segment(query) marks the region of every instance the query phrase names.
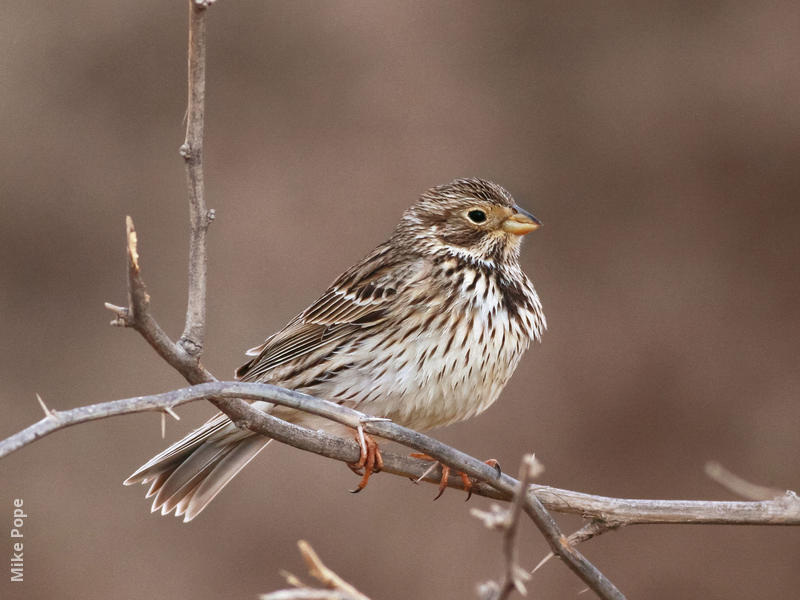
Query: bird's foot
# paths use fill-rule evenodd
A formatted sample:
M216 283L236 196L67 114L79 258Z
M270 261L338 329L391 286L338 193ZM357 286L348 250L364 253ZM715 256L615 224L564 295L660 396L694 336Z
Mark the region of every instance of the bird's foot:
M438 466L441 466L442 473L438 488L438 492L434 499L435 500L441 497L445 490L448 486L450 474L452 469L429 455L422 453L410 453L410 457L433 462L430 468L425 471L419 478L411 480L417 483L423 479ZM461 479L463 485L463 489L467 492L467 497L465 501L467 501L471 498L474 481L464 471L455 471ZM485 460L486 464L495 468L499 475L502 473L498 461L494 459Z
M349 491L356 494L365 488L371 475L380 471L383 467L383 460L377 442L370 436L364 433L362 426L360 424L357 428L355 437L360 447L361 451L359 461L348 465L349 468L355 473L363 477L355 489Z

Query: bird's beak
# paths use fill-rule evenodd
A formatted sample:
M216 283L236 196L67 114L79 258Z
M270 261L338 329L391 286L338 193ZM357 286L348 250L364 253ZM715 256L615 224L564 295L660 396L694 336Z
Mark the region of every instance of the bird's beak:
M507 232L517 235L524 235L537 229L541 226L541 222L533 215L520 207L515 205L513 208L514 213L505 220L502 224L502 229Z

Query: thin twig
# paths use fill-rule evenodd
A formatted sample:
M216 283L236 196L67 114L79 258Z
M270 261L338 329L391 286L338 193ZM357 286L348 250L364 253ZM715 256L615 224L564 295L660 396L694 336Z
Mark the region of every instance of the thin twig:
M350 584L345 581L333 571L324 564L308 542L301 540L298 543L301 554L306 562L310 575L315 578L328 588L334 590L341 592L351 597L355 600L369 600L369 598L360 592Z
M705 472L710 478L734 494L750 500L768 500L780 497L787 492L784 490L763 486L749 482L733 473L717 462L710 461L705 464Z
M296 589L281 590L261 596L260 600L369 600L369 598L343 579L336 573L325 565L308 542L301 539L298 543L299 550L307 565L309 574L329 589L315 589L305 585L296 577L290 574L285 574L289 584L295 586Z
M526 492L531 481L536 463L535 455L531 454L523 457L520 473L520 480L509 510L509 521L503 537L503 551L505 559L505 571L500 586L500 593L497 600L505 600L515 588L523 596L527 593L524 583L530 576L519 566L517 541L519 530L520 515L525 502Z
M576 545L594 538L606 532L620 528L624 524L605 521L597 519L593 519L567 537L568 542L572 545ZM532 574L539 570L542 566L555 556L554 552L550 552L529 572Z
M190 237L187 310L184 330L178 344L189 356L199 358L204 349L206 321L207 255L207 230L215 215L207 209L204 192L203 159L203 143L205 112L206 62L206 29L207 3L189 0L188 91L187 123L185 140L180 149L180 154L184 158L189 201L191 231Z
M570 543L568 539L562 534L555 520L545 508L536 494L530 493L526 495L524 506L525 512L529 515L541 532L550 546L553 553L559 556L570 569L593 591L601 598L605 600L625 600L625 596L612 582Z
M527 490L532 478L537 464L535 456L531 454L523 457L518 485L511 503L511 507L506 511L502 526L504 530L503 541L503 551L505 562L504 573L499 583L495 582L490 582L481 586L481 596L491 600L506 600L515 589L522 595L526 595L525 581L531 578L529 574L519 566L517 542L519 526L519 520Z
M188 84L188 100L186 138L179 151L185 163L190 212L190 238L187 311L184 331L178 342L174 343L153 318L150 311L150 300L140 270L137 235L131 217L126 217L129 303L125 308L108 303L104 306L116 314L113 325L130 327L139 332L164 360L184 376L189 383L196 384L216 380L199 362L205 344L206 312L207 253L206 233L215 213L207 209L204 194L203 159L203 141L205 106L206 24L207 7L213 2L207 0L189 0Z
M353 600L352 597L341 592L330 590L301 588L299 589L287 589L261 595L259 600Z

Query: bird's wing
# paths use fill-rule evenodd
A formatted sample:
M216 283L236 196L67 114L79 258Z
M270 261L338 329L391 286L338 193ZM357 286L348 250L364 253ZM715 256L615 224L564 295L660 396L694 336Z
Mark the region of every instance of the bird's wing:
M386 319L388 313L418 282L426 277L430 268L423 258L402 256L391 260L390 246L385 245L377 248L373 253L341 275L321 297L261 345L247 352L256 357L238 369L236 373L237 378L250 381L262 379L264 374L278 366L310 353L361 328L373 325Z

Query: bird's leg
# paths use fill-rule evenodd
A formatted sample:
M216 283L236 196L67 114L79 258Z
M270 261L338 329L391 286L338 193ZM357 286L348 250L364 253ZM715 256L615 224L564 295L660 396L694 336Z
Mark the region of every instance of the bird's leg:
M410 457L433 462L430 468L425 471L419 478L411 480L417 483L429 475L432 470L439 466L441 467L442 473L438 488L438 492L434 499L437 500L444 492L448 485L451 468L432 457L423 453L410 453ZM461 478L464 490L467 492L466 502L471 498L474 482L464 471L456 471ZM489 459L484 463L495 468L499 475L501 471L498 461L494 459Z
M364 433L362 425L360 423L356 430L356 440L359 444L360 448L360 455L358 463L348 464L349 468L359 475L363 475L361 480L356 488L349 491L356 494L366 487L370 477L375 472L379 472L383 467L383 460L377 442L370 436Z

